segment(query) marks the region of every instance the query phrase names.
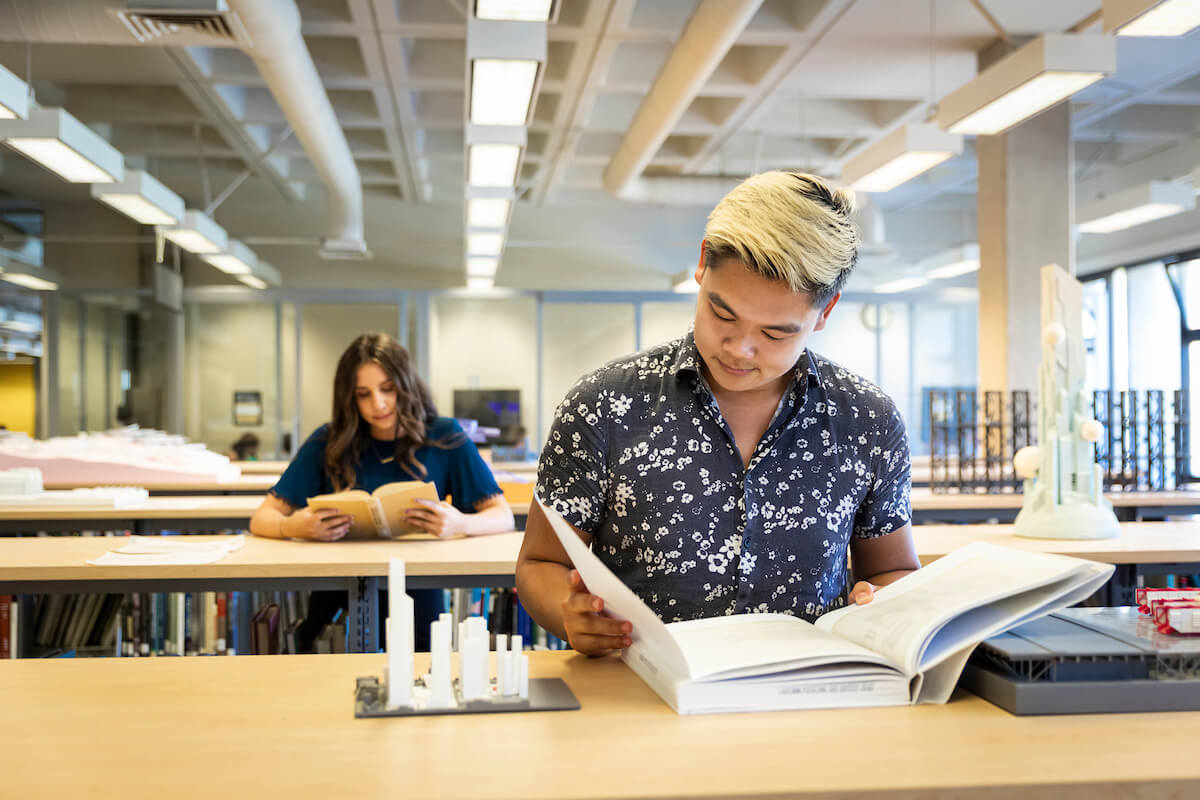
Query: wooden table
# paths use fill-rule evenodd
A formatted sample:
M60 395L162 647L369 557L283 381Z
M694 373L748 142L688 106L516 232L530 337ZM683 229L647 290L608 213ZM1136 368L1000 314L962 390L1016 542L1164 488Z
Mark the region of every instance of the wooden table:
M522 533L513 533L441 541L433 540L320 542L268 539L246 535L242 548L213 564L177 566L96 566L85 563L123 544L123 537L41 537L0 539L0 594L100 592L281 591L301 589L335 589L348 591L348 631L351 649L361 652L377 650L380 590L385 584L391 557L404 558L409 588L512 586ZM197 536L196 541L225 537Z
M233 462L241 469L242 475L263 474L269 474L277 476L281 475L286 469L291 461L283 460L265 460L263 461L241 461Z
M358 720L351 713L355 678L380 674L385 658L377 654L270 657L22 660L0 662L0 707L12 739L0 752L5 797L172 798L402 798L693 798L697 797L914 798L1183 798L1200 796L1200 759L1195 758L1200 712L1040 717L1016 717L960 689L946 705L678 717L616 658L591 659L569 652L531 652L530 676L563 678L581 702L580 711Z
M144 487L152 494L189 494L212 495L255 494L262 496L278 482L279 475L267 474L247 474L228 481L220 481L204 479L173 479L135 484ZM110 482L46 482L43 487L48 490L83 488L112 485Z
M935 494L926 488L913 488L911 496L914 523L941 522L980 522L994 519L1001 522L1012 522L1022 506L1023 495L1015 493L955 493ZM1170 515L1200 514L1200 491L1177 490L1157 492L1109 492L1104 495L1112 504L1119 519L1123 521L1138 521L1146 518L1163 519Z
M149 533L164 530L194 530L213 532L225 529L246 530L249 518L262 502L262 496L241 494L210 496L153 496L135 507L119 508L98 505L49 507L45 505L7 506L0 507L0 532L54 532L88 530L129 530L135 533Z

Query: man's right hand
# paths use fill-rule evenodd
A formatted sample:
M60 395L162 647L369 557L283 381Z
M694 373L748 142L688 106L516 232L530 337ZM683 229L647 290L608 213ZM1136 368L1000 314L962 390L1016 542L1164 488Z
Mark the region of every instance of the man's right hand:
M604 602L602 598L589 594L578 571L572 569L569 574L569 593L562 603L563 624L571 647L577 651L590 656L602 656L631 645L632 624L627 621L617 620L604 613Z
M321 509L315 510L305 507L285 518L281 530L286 537L309 539L323 541L334 541L342 539L349 531L352 518L334 509Z

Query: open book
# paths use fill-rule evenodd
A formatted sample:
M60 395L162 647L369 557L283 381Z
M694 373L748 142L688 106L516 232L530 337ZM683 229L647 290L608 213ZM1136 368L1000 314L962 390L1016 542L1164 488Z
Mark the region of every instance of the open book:
M633 623L632 645L621 654L626 663L679 714L946 702L972 650L983 639L1085 599L1104 584L1115 570L1112 566L1063 556L1028 552L984 543L971 543L877 591L872 603L845 607L824 615L814 624L785 614L742 614L666 624L592 553L560 515L543 505L543 510L590 593L603 598L607 614Z
M437 538L432 535L418 529L409 524L405 517L405 509L417 507L416 499L439 500L435 485L431 482L408 481L389 483L379 487L372 494L362 490L349 490L308 498L308 506L313 509L334 509L351 517L351 527L345 539L368 539L407 536Z

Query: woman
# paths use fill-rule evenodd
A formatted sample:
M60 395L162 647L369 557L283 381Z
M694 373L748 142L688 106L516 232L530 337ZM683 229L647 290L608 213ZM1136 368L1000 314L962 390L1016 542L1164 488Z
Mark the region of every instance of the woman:
M481 535L513 530L513 515L490 470L455 420L438 416L429 390L417 373L406 350L385 334L365 334L354 340L339 359L334 380L332 421L312 433L250 520L250 531L257 536L335 541L347 535L351 518L333 509L310 510L306 505L309 497L354 488L370 492L389 482L418 480L433 481L441 498L452 496L452 502L416 501L423 504L405 512L413 526L438 536ZM328 619L311 612L300 632L302 642L310 639ZM340 593L313 593L314 608ZM425 633L420 622L427 614L418 612L417 634ZM426 605L413 591L418 607Z

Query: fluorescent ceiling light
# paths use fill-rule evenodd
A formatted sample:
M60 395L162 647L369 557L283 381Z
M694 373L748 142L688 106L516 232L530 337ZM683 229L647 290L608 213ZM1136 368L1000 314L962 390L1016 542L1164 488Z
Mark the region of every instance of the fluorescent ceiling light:
M124 179L113 184L92 185L91 192L93 197L142 224L170 226L178 224L183 218L185 211L184 200L143 170L127 170Z
M469 146L468 161L468 180L470 185L485 187L510 187L515 185L517 168L520 154L520 147L512 144L473 144Z
M542 22L550 19L553 4L553 0L476 0L476 9L475 14L478 19L485 19Z
M524 125L528 117L539 64L533 60L497 59L477 59L472 62L470 122L477 125Z
M265 281L258 277L253 275L238 275L236 278L248 287L260 290L266 289L268 285Z
M502 228L507 224L512 201L507 198L492 198L474 197L468 199L467 225L471 228Z
M499 259L495 257L481 257L473 256L467 258L466 268L466 272L469 277L482 277L493 278L498 270Z
M490 277L471 277L469 276L466 281L466 288L473 290L490 290L494 288L494 279Z
M877 293L897 293L920 287L926 285L929 281L924 277L908 277L894 280L877 285L873 290Z
M469 233L467 239L467 252L469 256L498 256L503 249L504 237L502 233Z
M920 261L916 266L922 271L927 279L936 280L952 278L980 270L979 246L975 243L970 243L961 246L952 248Z
M1152 220L1180 213L1195 207L1195 198L1190 187L1183 183L1153 181L1114 193L1079 208L1077 212L1078 229L1086 233L1108 233L1142 224Z
M1166 37L1182 36L1200 26L1200 0L1104 0L1102 12L1105 32L1123 36Z
M259 281L264 283L268 286L282 286L282 277L278 270L263 260L259 260L252 265L252 276ZM255 287L258 288L266 288L264 287Z
M874 143L845 164L841 179L857 191L874 192L886 192L962 152L962 136L946 133L932 124L910 124L901 127Z
M697 294L700 288L695 279L695 269L687 269L675 275L672 279L672 291L676 293L687 294Z
M227 233L210 218L198 211L188 209L179 225L163 229L163 235L182 249L197 255L215 254L223 251L227 242Z
M31 110L26 120L0 120L0 137L10 146L71 183L109 183L121 180L124 174L123 155L99 135L62 109L41 108Z
M0 280L32 289L42 291L50 291L58 289L61 279L59 275L52 270L38 267L24 265L17 262L8 261L0 272Z
M935 122L950 133L990 135L1000 133L1054 105L1116 70L1116 43L1111 37L1091 34L1047 34L1037 38L992 65L962 87L941 99Z
M30 102L28 85L23 81L5 68L0 65L0 119L23 119L28 116Z
M230 240L224 253L208 254L201 256L205 261L223 272L233 275L252 275L254 265L258 262L254 252L237 240Z

